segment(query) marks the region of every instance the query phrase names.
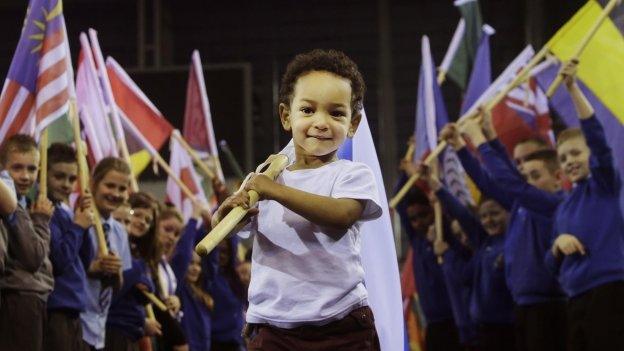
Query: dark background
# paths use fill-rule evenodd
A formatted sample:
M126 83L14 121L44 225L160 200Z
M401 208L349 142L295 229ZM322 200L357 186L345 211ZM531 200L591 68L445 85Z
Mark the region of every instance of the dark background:
M396 160L404 151L404 143L413 131L421 36L428 35L436 65L441 62L460 15L451 0L264 0L260 1L158 0L64 0L64 10L74 63L79 49L78 33L91 27L97 30L104 55L113 56L127 70L156 105L176 127L181 128L188 66L192 49L199 49L205 67L206 83L218 139L227 139L241 164L247 168L259 162L286 142L289 137L281 131L275 109L274 91L287 63L295 54L317 48L333 48L343 50L358 63L368 86L365 106L387 183L391 184L395 175ZM582 0L480 0L483 20L498 31L491 39L493 72L496 76L529 42L537 49L586 1ZM26 8L26 0L0 0L0 76L6 76L19 36ZM455 118L459 109L460 93L452 82L443 86L450 117ZM236 67L246 67L251 71L250 99L245 100L245 83L240 70L231 68L222 70L220 64L232 64ZM245 114L250 116L253 127L252 138L245 138L243 131Z

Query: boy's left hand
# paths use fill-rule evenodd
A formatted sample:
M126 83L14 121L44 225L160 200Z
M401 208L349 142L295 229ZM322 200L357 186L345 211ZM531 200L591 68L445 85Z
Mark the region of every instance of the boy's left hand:
M39 196L37 200L33 204L31 212L33 213L37 213L45 215L49 217L51 217L54 211L54 207L52 203L47 197Z
M437 256L442 256L448 250L449 246L444 240L435 239L434 244L433 243L434 254Z
M460 131L461 134L466 136L472 143L476 148L487 141L483 133L481 124L482 118L481 116L478 117L469 117L465 120L459 123Z
M263 174L255 174L248 180L245 186L245 191L253 190L257 192L261 199L266 200L270 200L274 199L276 188L277 190L278 185L267 176Z
M563 67L560 74L562 75L564 84L568 89L572 87L576 82L576 77L577 69L579 61L575 58L564 63Z

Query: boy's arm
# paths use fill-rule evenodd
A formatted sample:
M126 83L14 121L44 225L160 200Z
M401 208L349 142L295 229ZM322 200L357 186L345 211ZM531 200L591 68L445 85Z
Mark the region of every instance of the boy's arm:
M81 227L76 224L67 217L67 223L62 223L64 219L62 215L59 211L65 211L60 208L56 208L55 212L50 222L50 233L51 237L50 244L50 259L53 265L54 271L54 275L59 275L72 265L72 262L79 253L82 245L83 237L87 235L87 229Z
M474 247L478 247L479 245L487 235L480 222L473 214L452 195L444 188L440 187L436 192L436 196L439 200L446 212L453 218L457 219L463 230L465 231Z
M176 245L175 252L171 259L170 264L175 275L178 280L183 280L192 258L193 248L196 238L196 228L198 223L196 218L190 218L184 229L180 239Z
M49 253L50 232L49 223L50 217L41 213L33 213L31 217L21 206L18 206L8 222L9 228L9 250L12 257L20 263L25 270L34 273L40 268Z
M483 158L484 163L495 181L502 187L506 189L508 196L516 200L524 207L540 213L551 214L555 211L561 200L560 196L556 194L541 190L527 183L518 173L515 168L511 168L506 155L501 155L501 153L493 148L489 143L484 143L478 146L478 149Z

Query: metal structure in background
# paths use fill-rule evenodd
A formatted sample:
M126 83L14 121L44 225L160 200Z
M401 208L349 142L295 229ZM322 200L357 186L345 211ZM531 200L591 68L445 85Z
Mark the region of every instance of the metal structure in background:
M157 0L149 1L150 7L146 6L147 0L137 0L137 64L139 68L144 68L148 66L147 55L151 56L152 67L160 67L162 59L162 32L163 28L162 23L162 0Z

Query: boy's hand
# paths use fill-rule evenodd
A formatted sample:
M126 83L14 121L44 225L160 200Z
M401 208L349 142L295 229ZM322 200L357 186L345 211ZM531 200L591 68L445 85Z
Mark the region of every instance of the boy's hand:
M552 252L555 257L560 257L562 254L566 256L571 255L576 253L580 253L581 255L585 255L586 253L585 249L581 242L574 236L569 234L560 234L557 238L553 244L552 248Z
M434 254L437 256L441 256L447 251L449 247L447 243L443 240L440 240L436 239L433 244Z
M48 198L41 196L40 195L34 203L31 210L32 213L37 213L45 215L49 217L51 217L54 211L54 207L52 203Z
M399 169L405 172L408 177L410 177L416 173L417 171L417 165L412 162L412 160L408 160L403 158L400 162Z
M425 180L427 183L430 189L434 192L438 191L441 187L441 183L438 178L437 175L433 174L431 167L430 167L425 164L420 164L422 165L419 165L418 169L421 175L421 179Z
M267 176L263 174L255 174L248 180L245 186L245 191L253 190L257 192L262 200L270 200L274 199L274 196L278 186L276 183Z
M111 252L107 255L100 257L100 265L102 273L109 275L114 275L120 273L122 268L122 264L121 260L118 256Z
M74 223L83 228L86 229L93 225L94 215L92 205L92 198L90 194L86 194L80 198L75 210L74 219Z
M563 78L563 82L568 89L572 88L576 83L576 77L577 69L579 61L577 59L573 59L566 62L561 70L561 74Z
M487 141L483 133L481 126L481 117L469 117L459 124L461 134L466 136L472 143L476 148Z
M442 129L439 136L440 140L446 141L453 149L457 151L464 147L465 143L461 136L455 123L448 123Z
M158 321L154 319L146 318L144 324L144 334L147 336L161 336L162 334L162 327L161 325Z
M176 295L170 295L164 301L169 311L174 315L175 315L179 312L181 305L181 303L179 299Z
M227 198L221 205L218 209L216 213L212 217L211 225L213 229L233 208L240 206L248 210L246 217L243 221L244 222L248 220L251 217L258 214L258 208L249 208L249 196L247 191L238 191L232 195Z
M497 138L497 135L493 125L491 111L484 108L485 107L480 107L479 110L479 114L481 115L482 121L482 129L483 133L487 139L488 140L493 140Z

